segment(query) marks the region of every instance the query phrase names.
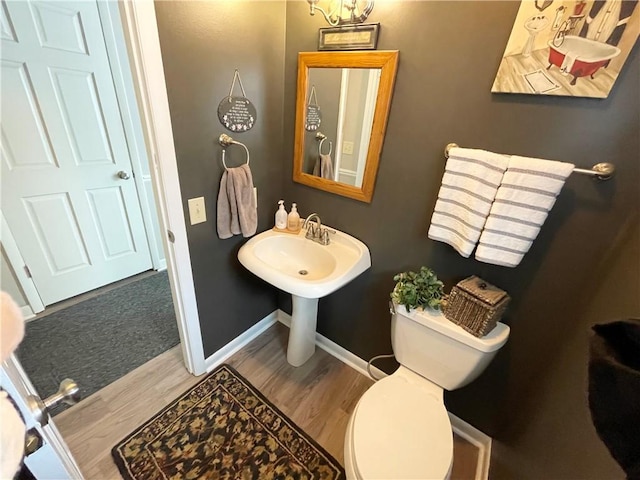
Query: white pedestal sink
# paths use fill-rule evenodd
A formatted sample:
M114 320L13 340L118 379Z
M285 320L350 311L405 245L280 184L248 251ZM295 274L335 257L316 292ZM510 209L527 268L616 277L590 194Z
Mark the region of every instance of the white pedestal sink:
M371 266L370 252L366 245L357 239L345 233L338 231L330 236L330 245L321 245L305 237L304 230L297 234L268 230L253 237L239 250L238 259L243 266L259 277L278 288L292 295L292 316L287 353L287 360L291 365L299 366L305 363L315 352L315 338L317 319L318 299L337 290L366 270Z
M522 56L529 57L533 51L535 46L535 41L536 37L540 32L546 28L549 23L549 19L545 16L539 15L541 16L533 16L528 19L524 24L525 29L528 31L529 35L522 52Z

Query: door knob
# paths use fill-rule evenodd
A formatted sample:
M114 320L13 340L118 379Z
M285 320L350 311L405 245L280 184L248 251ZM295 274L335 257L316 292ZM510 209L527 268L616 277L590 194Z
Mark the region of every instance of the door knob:
M66 379L61 382L57 392L44 400L34 394L27 398L28 405L36 421L42 425L47 425L49 418L49 411L60 403L64 403L68 405L74 405L81 399L80 390L76 382L71 379Z
M128 172L124 171L119 171L117 174L117 175L120 179L127 180L131 177L130 176Z

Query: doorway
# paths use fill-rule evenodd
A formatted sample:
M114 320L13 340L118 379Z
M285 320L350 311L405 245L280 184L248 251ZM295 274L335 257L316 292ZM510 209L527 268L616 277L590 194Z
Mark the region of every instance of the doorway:
M194 287L184 214L178 176L176 157L154 7L153 2L139 2L124 0L120 2L98 2L98 9L107 9L106 23L121 24L126 44L120 51L122 58L130 61L131 74L135 90L135 99L140 111L143 135L143 140L137 147L146 152L150 162L151 184L160 222L159 231L164 250L180 338L180 353L187 371L194 375L200 375L207 370ZM0 368L0 384L14 399L29 428L45 441L36 452L23 460L36 478L83 478L53 420L40 420L38 412L29 407L29 397L40 398L29 378L15 358L11 357ZM3 217L2 222L2 246L8 256L19 254L18 246L8 231ZM29 285L26 273L20 268L15 272L22 285ZM2 37L7 37L8 25L4 15L2 19ZM33 291L24 291L29 299ZM6 10L2 1L3 15Z
M166 268L149 164L123 37L119 23L118 6L115 2L6 2L1 3L2 27L2 261L3 287L19 300L24 314L47 313L46 307L152 269L161 270ZM164 278L162 290L171 302L171 295L166 272L155 275ZM196 353L183 346L187 368L193 372L193 363L188 357ZM73 348L73 345L59 345L54 348ZM178 318L185 329L185 318ZM176 327L175 315L171 323Z
M125 76L127 68L118 61L118 31L104 22L105 12L97 3L49 2L2 2L2 126L2 206L3 224L17 244L20 259L10 258L14 272L22 267L29 280L25 282L36 291L29 303L35 314L47 306L148 270L161 268L161 258L152 258L151 253L160 251L157 215L149 191L147 158L137 148L141 134L132 86Z

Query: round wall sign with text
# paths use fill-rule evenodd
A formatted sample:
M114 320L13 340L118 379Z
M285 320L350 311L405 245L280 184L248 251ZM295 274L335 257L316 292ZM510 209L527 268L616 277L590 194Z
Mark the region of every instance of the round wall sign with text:
M221 101L218 107L218 116L220 121L224 127L233 132L245 132L249 130L254 126L257 114L255 106L246 97L232 96L228 96Z

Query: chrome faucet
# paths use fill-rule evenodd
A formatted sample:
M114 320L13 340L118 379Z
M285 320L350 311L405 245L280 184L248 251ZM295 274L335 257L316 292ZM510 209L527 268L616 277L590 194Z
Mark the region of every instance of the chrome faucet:
M311 213L304 221L303 226L306 230L305 238L312 240L325 246L330 244L330 238L329 234L331 233L335 234L337 231L322 226L321 219L317 213ZM310 223L314 218L316 222L316 226L311 225Z
M304 221L303 226L306 230L306 235L305 233L306 238L316 239L315 238L320 238L322 226L320 216L316 213L311 213ZM309 224L312 219L316 219L316 226L314 227Z

